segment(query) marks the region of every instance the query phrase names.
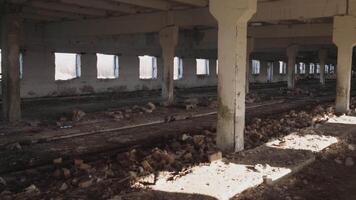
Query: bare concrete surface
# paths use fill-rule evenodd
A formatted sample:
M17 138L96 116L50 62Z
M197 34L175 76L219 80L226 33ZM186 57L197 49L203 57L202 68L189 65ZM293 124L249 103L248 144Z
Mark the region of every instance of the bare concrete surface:
M356 170L354 161L356 157L355 148L355 136L356 132L355 121L355 116L346 117L346 116L330 119L329 122L316 129L325 135L338 138L339 142L326 149L316 156L316 161L288 179L286 179L273 186L263 185L256 188L246 191L236 198L240 200L266 199L288 199L315 200L319 199L348 200L356 199L355 186L356 180L354 175Z

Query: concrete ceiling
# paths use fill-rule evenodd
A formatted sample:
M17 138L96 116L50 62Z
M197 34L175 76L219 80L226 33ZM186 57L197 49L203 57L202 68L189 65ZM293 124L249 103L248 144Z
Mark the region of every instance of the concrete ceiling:
M64 21L86 19L94 19L128 15L166 11L188 9L204 7L208 6L208 0L9 0L10 3L21 6L23 17L27 19L39 21Z

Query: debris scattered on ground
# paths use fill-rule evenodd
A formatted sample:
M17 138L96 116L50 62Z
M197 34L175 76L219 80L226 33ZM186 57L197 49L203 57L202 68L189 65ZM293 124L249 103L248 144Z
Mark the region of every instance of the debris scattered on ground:
M331 117L335 116L334 112L334 108L330 106L316 106L311 112L290 110L291 111L278 118L268 118L264 119L256 118L252 119L251 123L247 124L245 128L246 144L246 148L250 148L268 142L270 139L279 137L300 129L326 122Z
M62 191L64 191L68 189L68 185L65 183L64 183L60 186L59 190Z
M15 151L22 151L22 146L17 142L12 144L11 144L7 146L7 149Z
M222 159L222 152L218 151L218 152L209 153L209 162L212 162L217 161Z
M199 102L200 102L198 98L192 98L185 100L185 102L184 102L186 110L193 110L197 109Z
M25 192L28 193L40 193L40 191L36 186L32 184L33 185L31 185L25 189Z
M78 186L81 188L88 188L88 187L92 186L93 182L93 180L91 179L86 179L88 180L83 180L79 182Z
M7 186L7 183L4 178L0 177L0 184L5 186L6 184Z
M58 158L53 160L53 164L57 165L62 164L63 160L62 158Z
M345 161L345 166L350 167L354 166L354 162L353 158L349 157L347 157Z
M245 102L248 103L256 103L261 101L261 97L256 93L253 93L251 92L247 94L245 100L246 98Z
M109 184L123 180L123 188L126 183L138 181L141 184L145 185L154 184L157 174L163 171L167 171L172 174L168 179L173 179L190 173L191 166L204 164L209 165L210 162L223 159L222 153L217 148L215 144L216 135L215 130L207 130L197 133L186 133L169 139L169 141L163 144L157 144L156 148L143 149L137 148L100 161L100 163L90 162L86 162L79 158L70 163L66 162L61 158L57 158L53 160L54 168L50 175L54 176L57 182L50 186L42 187L36 182L25 191L40 191L38 188L49 190L54 187L56 191L71 191L79 188L83 191L99 188L112 189ZM247 123L245 132L246 138L246 148L252 148L266 142L272 138L278 138L292 132L321 123L326 122L330 117L334 116L334 108L329 106L318 106L309 112L303 111L293 111L276 116L263 118L255 118ZM113 118L121 119L132 116L136 113L144 111L141 106L137 106L106 113ZM353 158L340 157L334 161L343 166L353 166L354 162ZM269 166L254 166L254 170L268 170ZM155 105L148 103L145 108L153 111L156 109ZM106 199L113 198L117 192L111 192ZM284 145L282 141L277 145ZM355 147L349 145L350 150ZM61 121L65 122L68 120L64 119ZM215 102L211 104L218 104Z
M86 114L84 111L80 110L74 110L73 112L72 121L77 122L82 120Z

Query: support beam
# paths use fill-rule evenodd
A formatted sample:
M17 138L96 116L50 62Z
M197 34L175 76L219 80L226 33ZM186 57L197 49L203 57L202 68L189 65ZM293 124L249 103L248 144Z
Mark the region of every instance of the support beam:
M150 32L157 32L168 25L166 12L154 12L152 13L145 13L129 16L113 17L102 19L89 19L78 22L69 22L51 23L46 26L46 30L52 35L57 37L81 35L85 36L92 35L111 35ZM264 1L258 3L258 12L255 16L255 20L251 19L251 21L258 22L264 21L268 22L276 20L293 20L321 18L325 18L332 17L336 15L343 15L347 14L347 0L313 0L312 2L309 0L284 0L282 1ZM289 25L279 25L275 26L257 27L251 28L250 36L255 38L262 37L280 38L299 37L313 37L324 36L330 38L332 30L329 22L328 24L311 24ZM180 27L205 26L217 27L216 21L207 8L196 8L185 10L171 10L170 22ZM126 2L133 5L152 6L151 0L114 0L118 2ZM281 30L276 33L276 29ZM168 9L164 6L163 10ZM309 5L307 9L305 5ZM318 8L323 7L323 9Z
M31 14L39 16L43 16L43 18L47 18L52 19L52 18L59 19L74 19L76 20L83 19L83 16L77 14L64 12L54 11L47 10L30 7L23 7L22 11L25 15L27 14Z
M250 89L249 88L250 80L250 76L252 64L252 59L251 61L250 56L254 48L254 39L250 37L247 40L247 44L246 61L246 93L249 93Z
M256 11L257 5L257 0L210 0L210 11L216 19L218 23L218 57L219 63L218 86L218 100L219 104L218 109L217 136L217 146L223 150L228 151L240 151L244 149L244 137L245 115L246 63L247 39L247 24L249 20Z
M325 86L325 68L327 56L328 52L327 49L321 49L318 54L319 58L320 68L320 84L323 86Z
M20 44L20 37L22 25L22 19L19 14L13 14L5 13L2 17L1 22L2 28L1 26L2 34L1 32L2 40L1 44L2 54L2 92L2 96L3 116L5 121L12 123L19 121L21 118L21 110L20 87L20 76L19 78L20 70L19 64Z
M175 2L181 3L189 5L201 7L205 7L208 6L208 0L172 0Z
M29 6L42 9L59 11L72 13L86 15L91 16L95 16L102 17L107 15L106 11L98 9L88 8L84 8L76 6L65 4L54 2L47 2L41 1L35 0L37 1L32 1L27 3L26 5Z
M112 11L116 11L124 13L133 14L137 12L137 10L131 6L128 5L124 5L112 2L106 1L88 0L60 0L60 2L74 5L78 6L85 7L100 9L108 10Z
M124 3L132 5L144 7L154 9L167 11L168 10L171 8L171 4L168 2L161 0L114 0L114 1L122 3Z
M159 34L160 38L160 43L162 48L163 66L163 75L162 92L162 96L167 106L172 105L174 102L174 64L175 50L178 43L178 39L179 29L177 26L170 26L172 27L167 27L161 30Z
M351 78L352 62L353 48L356 43L356 18L353 16L335 16L334 19L334 27L333 40L338 49L337 66L337 71L336 102L336 112L342 113L346 113L350 108L350 100Z
M293 45L287 48L288 65L287 69L288 73L288 89L294 89L295 87L295 69L296 59L298 52L298 47L297 45Z

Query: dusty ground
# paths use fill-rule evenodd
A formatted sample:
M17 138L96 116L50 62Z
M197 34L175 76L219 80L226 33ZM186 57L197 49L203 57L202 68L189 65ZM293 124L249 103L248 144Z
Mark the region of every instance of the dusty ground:
M356 165L346 164L346 160L352 158L355 162L356 158L355 143L356 145L356 135L354 135L341 144L335 145L323 153L323 155L318 157L315 163L314 163L301 172L273 186L268 186L264 185L254 189L245 192L235 200L352 200L356 199Z
M214 199L206 196L179 194L172 194L139 190L139 195L135 195L137 191L129 186L139 178L151 172L166 170L174 172L175 176L184 176L192 166L209 164L209 155L216 153L214 128L215 116L208 118L169 123L164 125L159 124L150 128L132 129L126 132L119 132L120 137L112 138L116 133L97 135L88 137L68 138L69 143L64 140L50 142L38 139L40 146L27 141L21 143L13 142L0 148L2 168L10 169L17 165L26 170L13 173L0 173L0 199L121 199ZM324 121L325 114L332 113L333 109L327 104L322 107L308 106L304 110L292 111L272 116L268 116L275 108L268 106L265 117L259 118L253 116L248 120L246 128L246 148L253 148L273 138L280 137L298 129L310 126ZM277 96L255 97L249 97L251 101L261 102L272 99L274 101L280 97L287 96L293 99L296 103L305 106L306 102L299 102L298 98L314 97L316 92L297 90L292 92L283 90L278 90L272 93ZM109 118L116 124L125 121L123 124L139 118L141 111L137 113L137 117L132 117L116 120L117 115L125 114L125 109L114 107L104 112L106 122ZM70 112L65 114L67 119L63 120L59 119L38 126L52 131L66 125L72 126L73 114L70 107ZM51 163L40 168L34 168L34 163L44 157L46 151L60 152L56 157L50 158ZM158 107L153 113L147 114L154 118L165 116L173 111ZM80 153L92 148L103 145L109 148L84 156ZM31 127L27 133L37 135L38 127L31 122L24 127ZM17 159L24 155L28 155L25 160L16 163L12 160L4 160L9 154ZM86 113L85 117L91 125L99 113ZM4 128L2 130L23 134L23 128ZM73 134L83 131L85 129L76 129L77 123L67 130ZM264 109L254 108L247 115L254 113L261 113ZM146 140L154 138L154 134L160 134L160 140ZM283 107L287 110L292 109L285 104L281 104L276 107ZM118 146L123 144L127 142L124 149L117 151ZM79 120L79 125L87 128L85 121ZM322 90L319 95L326 95L327 91ZM149 145L137 146L138 142ZM152 178L148 177L147 183L152 182ZM143 139L135 141L133 137ZM126 107L132 108L133 103ZM114 111L114 115L107 114ZM101 124L104 121L96 121ZM183 108L173 108L178 110Z
M130 184L136 181L136 178L143 176L148 173L166 170L176 173L172 178L182 176L189 172L190 166L200 165L204 165L209 162L209 155L213 154L217 152L214 142L215 135L212 131L206 130L205 131L177 136L168 142L157 144L157 148L134 148L127 152L113 155L103 154L102 158L91 162L84 161L80 158L74 159L69 162L65 162L60 158L54 159L52 165L43 169L39 168L27 170L18 173L2 175L3 183L2 190L2 199L9 199L108 199L113 198L118 195L125 199L200 199L211 199L210 197L206 197L190 195L190 197L180 194L163 194L148 192L149 194L142 196L142 191L139 192L139 196L135 195L135 189L130 189ZM276 118L257 119L253 120L248 126L256 127L259 130L264 129L278 133L283 129L266 128L272 123L278 127L287 127L291 130L296 130L304 125L310 125L314 122L322 122L324 114L328 111L328 105L325 108L317 107L312 110L312 115L302 111L293 111L280 115L280 118L289 119L285 122L280 120L274 121ZM149 185L155 179L149 178L144 182ZM22 152L15 146L13 151ZM247 138L251 137L253 134L247 132ZM271 135L268 137L277 137L280 135Z

